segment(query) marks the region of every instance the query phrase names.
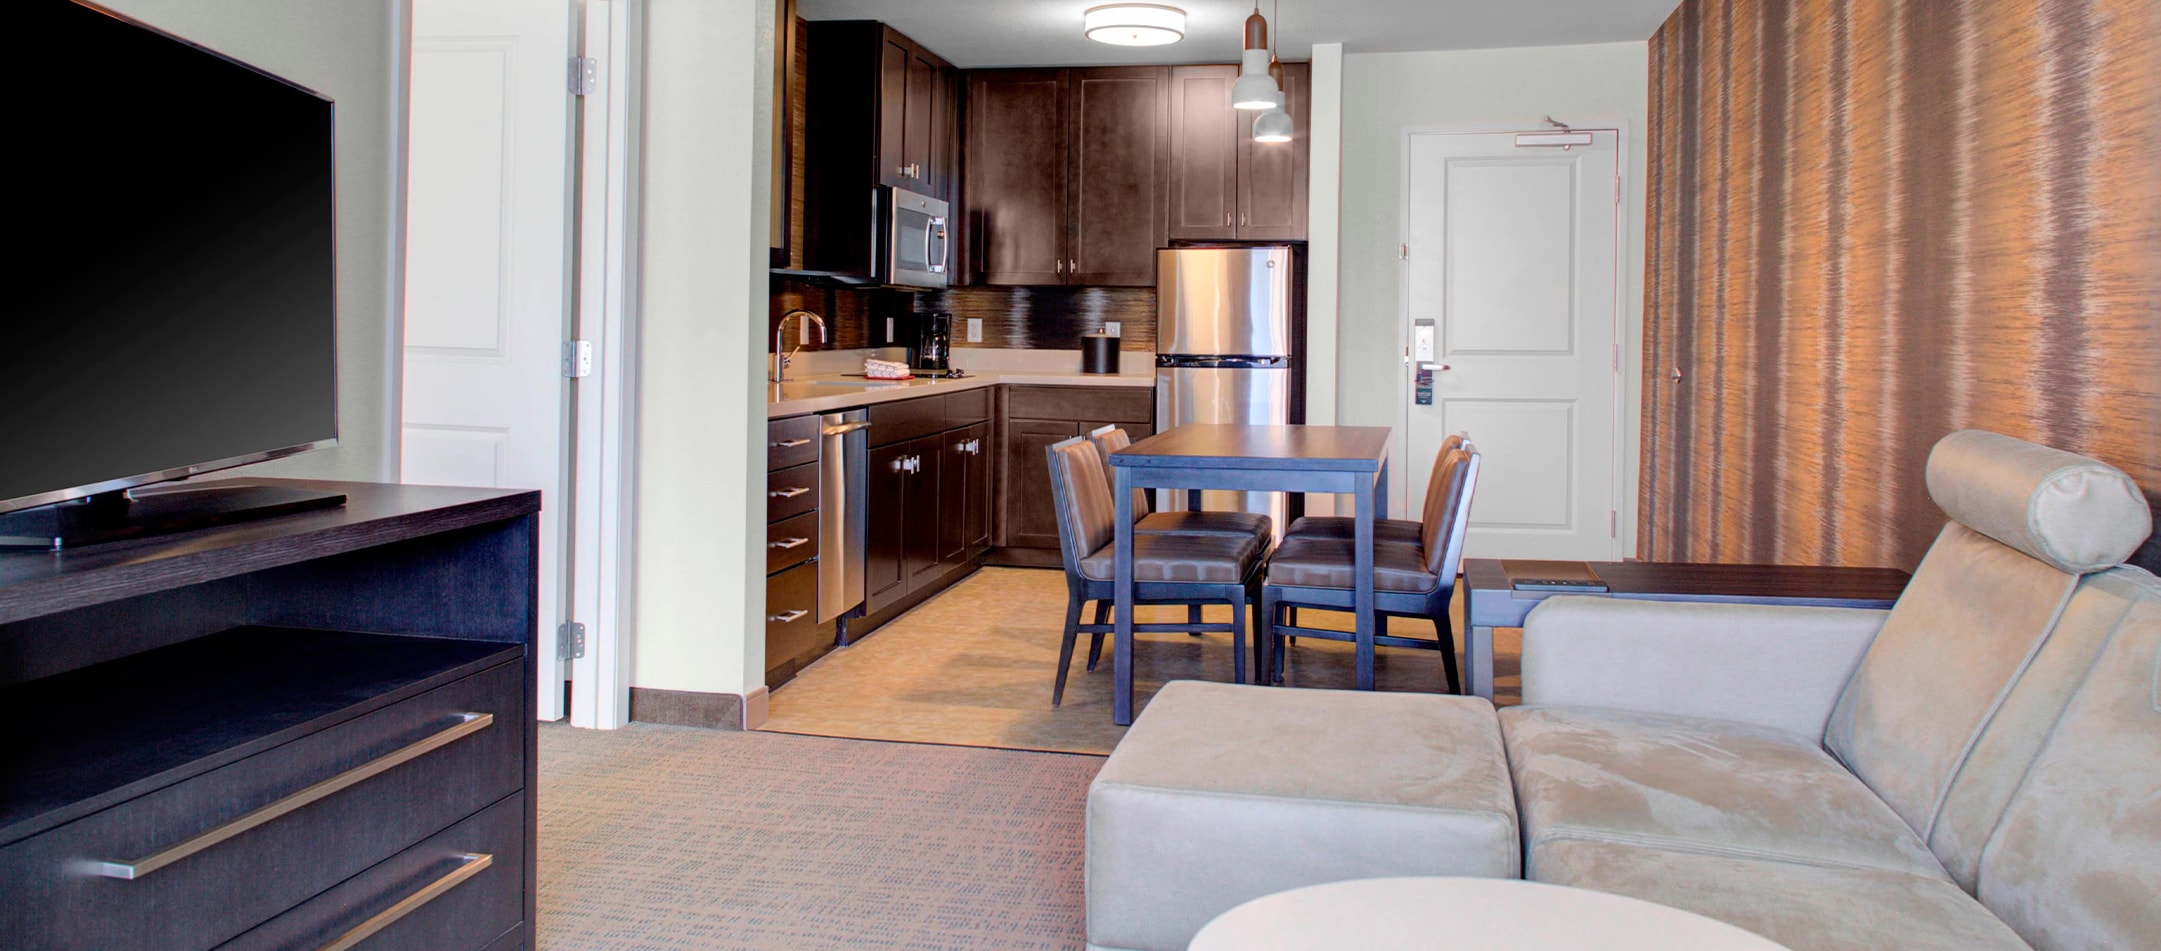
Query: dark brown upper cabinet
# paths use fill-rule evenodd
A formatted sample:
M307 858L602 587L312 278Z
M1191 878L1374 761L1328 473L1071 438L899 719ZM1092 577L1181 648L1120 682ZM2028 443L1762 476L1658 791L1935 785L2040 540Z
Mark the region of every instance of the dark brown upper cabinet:
M808 21L805 158L806 180L805 268L850 273L866 270L871 254L869 222L873 187L891 186L951 201L958 178L958 153L951 141L960 107L958 73L948 62L887 25L873 21Z
M1153 286L1155 250L1166 242L1170 71L1162 67L1108 67L1040 70L986 70L970 72L963 189L974 279L997 285L1071 284Z
M1170 71L1168 237L1173 240L1302 240L1306 238L1309 152L1310 64L1284 64L1282 85L1297 134L1289 143L1255 143L1250 130L1257 113L1232 109L1229 91L1238 74L1235 66L1174 67Z

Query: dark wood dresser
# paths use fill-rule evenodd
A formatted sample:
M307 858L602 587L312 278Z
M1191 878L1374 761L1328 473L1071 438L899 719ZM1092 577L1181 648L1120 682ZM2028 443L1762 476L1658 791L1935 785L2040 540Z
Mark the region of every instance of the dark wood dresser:
M513 949L533 947L536 736L537 492L295 481L348 494L345 507L71 552L0 554L0 949Z

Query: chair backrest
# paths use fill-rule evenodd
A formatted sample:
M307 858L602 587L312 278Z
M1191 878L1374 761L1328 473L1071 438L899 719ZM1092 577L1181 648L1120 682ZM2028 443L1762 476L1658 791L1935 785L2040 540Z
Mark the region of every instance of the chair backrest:
M1918 833L1961 885L1974 889L1982 851L2010 796L2107 630L2107 623L2086 621L2081 579L2130 555L2151 531L2151 514L2141 490L2121 471L2091 459L1990 433L1963 430L1940 439L1928 459L1926 481L1931 496L1950 518L1842 692L1825 731L1824 744Z
M1102 457L1107 484L1115 486L1115 477L1109 462L1110 455L1131 445L1132 441L1128 433L1115 425L1105 425L1089 432L1087 437L1093 441ZM1144 489L1134 489L1132 502L1133 516L1136 522L1152 510L1149 491Z
M1100 452L1093 441L1085 437L1074 437L1048 446L1046 452L1058 524L1062 557L1069 574L1077 574L1082 560L1112 540L1115 528L1115 509Z
M1475 446L1466 441L1459 441L1458 446L1450 451L1435 468L1444 473L1444 479L1428 497L1438 496L1441 500L1439 508L1428 505L1429 515L1421 527L1421 540L1427 559L1426 568L1437 576L1443 585L1453 585L1462 553L1469 512L1481 458Z
M1431 522L1442 515L1445 510L1446 495L1444 484L1447 467L1445 463L1450 453L1464 444L1468 437L1459 432L1446 435L1436 453L1419 520L1423 523Z

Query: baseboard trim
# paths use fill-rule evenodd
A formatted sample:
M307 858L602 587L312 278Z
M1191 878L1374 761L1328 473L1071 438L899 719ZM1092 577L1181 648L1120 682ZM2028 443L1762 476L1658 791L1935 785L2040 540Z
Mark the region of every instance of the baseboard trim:
M769 718L769 690L765 685L761 685L751 689L744 698L741 728L746 731L760 729Z
M744 730L749 706L744 695L634 687L630 687L630 717L631 721L722 730ZM755 691L759 725L765 720L765 689L761 686Z

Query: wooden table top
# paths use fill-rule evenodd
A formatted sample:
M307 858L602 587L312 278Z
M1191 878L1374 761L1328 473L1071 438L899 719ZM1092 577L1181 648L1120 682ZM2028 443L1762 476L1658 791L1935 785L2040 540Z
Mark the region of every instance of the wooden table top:
M1242 424L1185 424L1146 438L1108 457L1114 467L1143 465L1154 468L1282 468L1319 471L1377 472L1388 455L1391 431L1386 427Z
M1610 594L1657 594L1720 597L1806 598L1889 602L1897 599L1910 579L1908 572L1893 568L1637 562L1588 562L1590 566L1608 586ZM1566 592L1514 592L1499 559L1468 559L1464 560L1465 588L1483 591L1505 591L1525 600Z

